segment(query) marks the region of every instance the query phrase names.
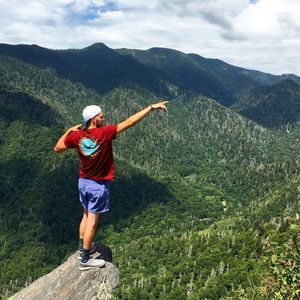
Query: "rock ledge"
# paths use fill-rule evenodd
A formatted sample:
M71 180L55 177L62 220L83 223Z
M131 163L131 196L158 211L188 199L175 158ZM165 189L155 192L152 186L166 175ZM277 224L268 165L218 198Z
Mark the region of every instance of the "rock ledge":
M119 283L119 270L112 264L107 261L105 266L101 268L96 268L85 271L80 271L79 268L78 252L69 257L67 261L55 269L50 273L38 279L28 286L9 298L9 300L45 300L43 299L52 300L108 300L112 299L112 291Z

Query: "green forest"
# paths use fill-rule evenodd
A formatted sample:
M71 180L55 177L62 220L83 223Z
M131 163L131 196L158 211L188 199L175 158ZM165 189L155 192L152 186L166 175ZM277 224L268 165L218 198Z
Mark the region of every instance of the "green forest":
M82 213L77 194L79 160L76 153L71 150L60 155L54 153L53 148L57 140L68 127L80 123L82 109L88 104L99 104L104 112L107 125L118 123L145 107L166 97L170 100L168 113L154 111L138 125L119 135L113 143L117 178L111 185L111 212L102 216L96 239L113 250L113 263L120 269L121 283L114 293L114 299L300 299L300 168L300 116L298 112L300 87L295 80L232 67L224 74L224 62L207 60L166 49L154 49L131 56L134 51L124 49L116 51L100 43L84 49L57 51L31 46L0 45L0 154L1 158L0 189L0 289L2 299L6 299L41 276L53 270L75 252L78 242L78 227ZM192 71L193 77L183 77ZM85 67L89 78L81 69Z

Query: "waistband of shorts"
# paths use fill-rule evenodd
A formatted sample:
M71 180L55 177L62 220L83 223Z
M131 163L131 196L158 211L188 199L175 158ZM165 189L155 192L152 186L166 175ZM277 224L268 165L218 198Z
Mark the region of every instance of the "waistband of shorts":
M100 180L98 181L91 179L79 177L78 181L81 182L95 182L99 184L105 184L107 185L111 183L111 180Z

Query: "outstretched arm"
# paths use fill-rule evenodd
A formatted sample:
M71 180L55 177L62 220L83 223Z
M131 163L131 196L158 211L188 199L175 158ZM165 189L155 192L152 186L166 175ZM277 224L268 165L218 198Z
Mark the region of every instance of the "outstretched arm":
M164 101L154 104L150 105L144 109L128 118L128 119L122 122L117 125L117 133L119 133L133 126L140 121L153 110L158 109L165 111L167 111L166 104L170 101Z
M78 131L82 125L80 124L75 126L74 126L70 128L61 136L56 145L54 148L54 151L57 152L61 152L68 149L65 145L65 143L64 143L66 138L70 133L74 131Z

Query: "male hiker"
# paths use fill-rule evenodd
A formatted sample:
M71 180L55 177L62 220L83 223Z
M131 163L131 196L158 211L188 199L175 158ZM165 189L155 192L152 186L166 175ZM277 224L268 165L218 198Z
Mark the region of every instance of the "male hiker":
M153 104L133 115L126 120L116 125L103 126L104 120L104 115L100 107L96 105L87 106L83 111L83 124L77 125L68 129L61 137L54 148L54 152L60 152L72 148L76 149L80 158L80 169L78 185L80 201L83 207L83 215L79 229L79 252L81 253L80 266L80 270L86 270L95 267L100 267L105 264L105 260L91 258L90 255L96 249L93 249L93 242L100 214L109 211L109 182L114 179L114 164L112 148L112 142L119 133L133 126L140 121L153 110L159 109L167 112L166 105L168 101Z

